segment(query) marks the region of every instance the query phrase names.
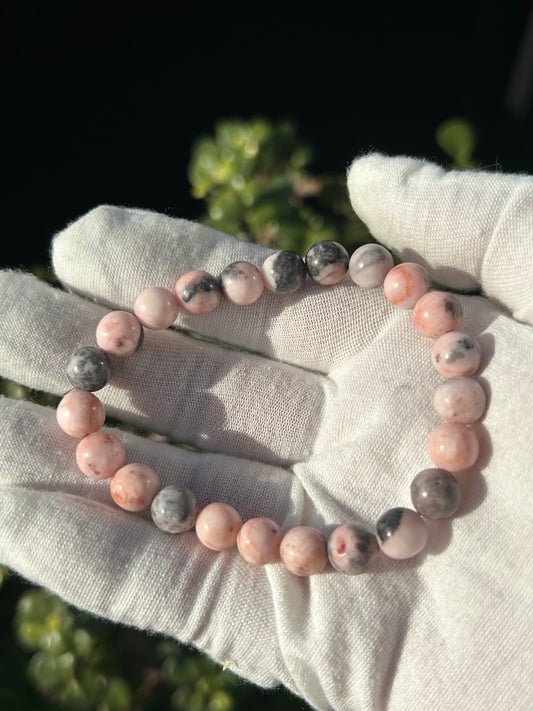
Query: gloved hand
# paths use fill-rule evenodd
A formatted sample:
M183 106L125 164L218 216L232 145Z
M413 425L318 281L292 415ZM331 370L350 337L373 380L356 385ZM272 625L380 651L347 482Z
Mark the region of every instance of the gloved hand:
M533 599L531 527L533 448L533 179L527 176L445 171L425 161L373 154L355 160L347 173L353 207L377 239L406 260L422 262L437 283L469 291L481 286L486 296L462 296L466 332L478 338L484 356L480 377L490 397L485 419L476 427L483 445L476 469L460 477L464 501L455 519L429 522L430 540L425 550L413 559L398 562L381 555L370 573L349 577L331 569L306 579L295 576L277 562L258 569L245 562L234 549L219 554L202 547L193 532L174 536L160 532L146 514L127 513L112 504L108 481L90 481L76 468L76 441L59 430L53 409L13 400L1 399L0 462L0 561L79 607L114 621L169 635L197 646L218 661L233 660L233 671L263 687L282 683L316 708L340 711L522 709L531 708L532 643L527 631ZM266 515L286 529L298 524L314 525L325 533L350 520L372 525L387 508L411 505L409 484L418 471L431 466L426 446L429 433L440 421L432 406L434 388L442 381L430 364L431 342L414 330L411 312L390 306L380 289L362 290L346 278L335 286L321 287L308 280L300 291L283 296L265 292L256 303L242 308L224 301L208 316L178 315L177 330L147 331L139 353L114 362L113 382L97 393L110 415L134 427L196 446L198 452L124 431L127 460L145 462L159 473L162 484L178 483L194 490L200 502L227 501L245 518ZM104 206L89 212L53 239L53 267L66 292L19 272L1 273L0 375L56 395L69 390L64 364L78 345L95 345L94 330L109 308L131 309L136 295L150 285L170 288L185 271L202 268L216 275L231 261L248 260L259 266L270 251L197 224L139 210Z

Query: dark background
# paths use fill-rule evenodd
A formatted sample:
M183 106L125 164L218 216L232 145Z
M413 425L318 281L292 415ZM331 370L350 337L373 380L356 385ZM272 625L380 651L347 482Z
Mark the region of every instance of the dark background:
M473 2L347 4L351 12L340 10L340 3L321 4L288 17L289 6L217 4L216 16L208 3L145 3L141 10L132 4L63 2L8 2L2 11L2 98L4 196L1 264L15 266L47 261L49 240L53 233L100 202L145 207L178 216L196 218L202 206L190 196L187 169L192 142L202 134L212 133L217 118L293 118L301 135L315 150L314 170L341 173L356 154L370 149L421 156L445 164L446 157L435 142L435 129L441 121L457 115L472 120L480 137L475 157L487 168L526 172L533 171L533 114L531 102L533 25L529 1Z

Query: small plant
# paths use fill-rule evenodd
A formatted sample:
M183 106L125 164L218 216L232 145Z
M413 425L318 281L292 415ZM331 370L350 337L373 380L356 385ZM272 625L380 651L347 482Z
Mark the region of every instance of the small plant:
M226 120L217 123L214 135L200 138L193 147L189 169L193 197L205 200L206 210L201 221L220 230L263 245L292 250L304 254L311 245L320 240L337 240L350 250L371 239L367 229L354 213L348 198L345 175L316 175L311 172L312 151L298 136L294 124L289 121L273 122L263 118L257 118L250 121Z
M452 159L451 168L461 169L478 168L478 164L474 160L474 153L477 146L477 133L473 124L469 120L462 118L451 118L438 125L435 134L436 141L440 148Z

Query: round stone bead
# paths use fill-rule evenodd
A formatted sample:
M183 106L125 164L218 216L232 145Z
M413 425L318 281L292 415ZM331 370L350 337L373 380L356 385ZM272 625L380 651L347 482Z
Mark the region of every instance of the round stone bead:
M457 331L462 327L463 319L462 307L458 298L449 292L441 291L430 291L420 298L416 303L413 310L413 317L414 325L421 334L429 338L435 339L450 331Z
M443 420L451 422L459 422L465 424L470 424L479 420L483 414L486 406L486 397L484 389L478 381L472 378L462 376L449 379L440 385L434 393L434 407L437 413Z
M248 305L256 301L261 295L264 289L264 282L260 270L254 265L248 262L242 261L238 261L230 264L223 270L220 276L221 289L228 300L237 305Z
M281 542L280 549L280 556L286 568L295 575L302 576L308 576L321 572L325 567L328 561L325 537L316 529L309 526L297 526L286 533Z
M108 478L112 476L124 465L126 453L122 442L115 436L111 434L102 432L95 432L88 435L81 440L77 446L76 455L77 464L81 471L89 477L98 480Z
M160 487L159 477L153 469L147 465L140 463L131 463L124 466L117 471L113 477L110 484L110 492L113 499L118 506L128 511L136 512L144 510L150 506Z
M415 263L407 262L399 264L391 269L387 274L383 283L385 295L389 302L394 305L404 309L412 309L420 298L429 290L431 284L428 273L423 267Z
M242 519L236 510L227 504L217 502L208 505L201 510L196 520L196 532L199 539L202 544L211 550L222 551L233 547L236 543L238 534L242 526Z
M470 468L477 460L479 453L479 442L475 433L462 423L448 422L440 425L433 430L428 439L428 452L431 460L438 467L451 472L458 472Z
M461 501L461 495L458 481L451 473L442 469L427 469L420 472L413 480L410 488L412 501L415 508L424 518L436 519L451 517L458 509Z
M305 257L305 261L309 273L313 280L322 285L331 285L341 281L344 277L348 269L349 259L349 255L347 251L340 243L330 240L324 240L316 243L308 250Z
M439 374L447 378L472 375L478 370L481 362L481 350L476 340L468 335L459 331L451 331L439 337L435 342L432 349L431 357L432 365Z
M404 559L409 558L417 554L425 547L428 536L428 531L425 523L421 516L413 510L401 507L396 507L385 512L379 519L376 525L379 546L385 555L395 559Z
M370 562L379 550L376 538L370 531L359 525L350 524L337 527L330 535L328 539L327 550L330 563L337 571L352 575L363 573L367 570Z
M98 324L96 331L96 339L99 346L105 351L111 355L121 357L125 357L134 353L141 345L143 338L143 330L140 322L137 317L130 313L125 311L113 311L104 316Z
M362 246L355 250L350 259L349 264L349 275L354 283L363 288L374 288L383 285L385 278L388 273L394 266L394 261L392 255L385 248L380 245L371 243Z
M275 522L268 518L259 517L251 519L245 522L239 532L237 539L237 544L239 552L246 561L254 565L265 565L279 558L279 553L280 545L283 535L281 529Z
M156 495L151 504L151 515L153 520L157 527L163 531L173 534L180 533L191 530L195 525L196 520L199 510L197 499L193 492L186 488L175 485L170 485L161 489Z
M179 312L179 306L175 295L170 291L162 287L150 287L139 294L134 303L134 313L142 325L151 330L160 330L165 329L173 324Z
M104 407L100 400L91 392L84 390L73 390L64 396L57 407L56 416L58 424L63 431L73 437L80 438L97 431L103 426L106 417Z
M262 266L262 273L265 285L270 291L281 294L294 292L299 289L304 283L306 276L306 266L299 254L289 250L280 250L275 252L266 258Z
M112 373L112 367L111 360L108 354L100 348L92 347L81 347L74 352L70 358L66 370L67 376L71 384L77 389L91 391L95 391L101 389L110 381Z
M177 297L179 305L186 311L193 314L206 314L214 310L219 303L221 296L221 291L219 281L209 273L202 270L194 270L183 275L177 282L175 286L175 293Z

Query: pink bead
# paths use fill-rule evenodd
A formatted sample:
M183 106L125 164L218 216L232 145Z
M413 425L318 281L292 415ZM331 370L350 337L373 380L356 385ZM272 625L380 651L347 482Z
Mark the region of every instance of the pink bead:
M432 365L439 374L447 378L472 375L478 370L481 362L481 350L476 340L467 334L457 331L451 331L439 337L433 345L431 357Z
M256 301L261 295L264 289L264 282L260 270L251 263L243 261L238 261L227 266L220 275L221 288L226 297L233 303L239 305L247 305Z
M413 317L414 325L421 334L429 338L435 339L448 332L458 330L462 327L463 319L462 308L460 303L456 296L447 292L441 291L430 291L420 298L416 303L413 310Z
M281 542L280 549L280 556L286 568L297 576L307 576L321 572L326 566L328 559L325 539L318 530L309 526L297 526L286 533Z
M103 350L112 355L120 357L128 356L134 353L139 346L142 335L142 327L140 322L133 314L123 311L114 311L109 313L100 320L96 330L96 339L98 344Z
M327 546L329 561L337 571L352 575L364 572L379 549L375 535L363 527L355 524L348 524L337 527L329 536Z
M82 438L91 433L98 431L104 424L106 415L104 407L100 400L91 392L84 390L73 390L63 397L58 406L56 413L57 421L61 429L67 434L77 438Z
M417 554L425 547L428 536L428 530L424 521L420 515L411 509L398 507L389 510L381 516L376 525L379 545L384 554L395 559L404 559L409 558Z
M215 309L219 302L221 297L221 292L218 280L214 278L211 274L201 270L196 270L184 274L177 282L175 286L175 293L180 306L187 312L195 314L205 314L210 312Z
M480 419L486 407L486 397L484 389L477 380L467 377L456 377L446 381L437 388L434 395L434 406L437 413L443 420L468 424L474 423Z
M142 325L151 330L159 330L166 329L174 323L179 311L179 306L175 295L167 289L160 287L150 287L142 292L136 299L134 305L134 310L135 314Z
M200 511L196 521L196 533L201 543L208 548L217 551L222 551L233 547L236 543L238 534L242 526L242 519L236 510L232 507L224 503L216 503L210 504Z
M479 442L475 433L464 424L456 422L448 422L440 425L433 430L428 441L428 454L436 466L450 472L458 472L470 468L477 460L479 453Z
M404 309L410 309L414 307L416 303L429 289L431 283L427 271L421 266L415 263L406 262L393 267L387 274L384 281L384 293L389 302L394 305Z
M81 471L89 477L93 479L104 479L112 476L123 466L125 459L125 449L121 441L115 436L111 434L102 432L95 432L83 438L77 446L76 455L77 464Z
M283 535L279 526L273 520L266 518L254 518L245 522L239 532L237 539L237 544L239 552L246 561L254 565L265 565L279 558L279 553L280 545Z
M118 506L128 511L140 511L144 510L150 506L160 487L160 481L158 476L152 468L142 463L132 463L124 466L117 471L113 477L110 484L110 492L113 499Z
M349 262L349 274L354 283L363 288L374 288L382 285L388 272L394 267L394 261L392 255L383 247L377 244L364 244L353 252Z

